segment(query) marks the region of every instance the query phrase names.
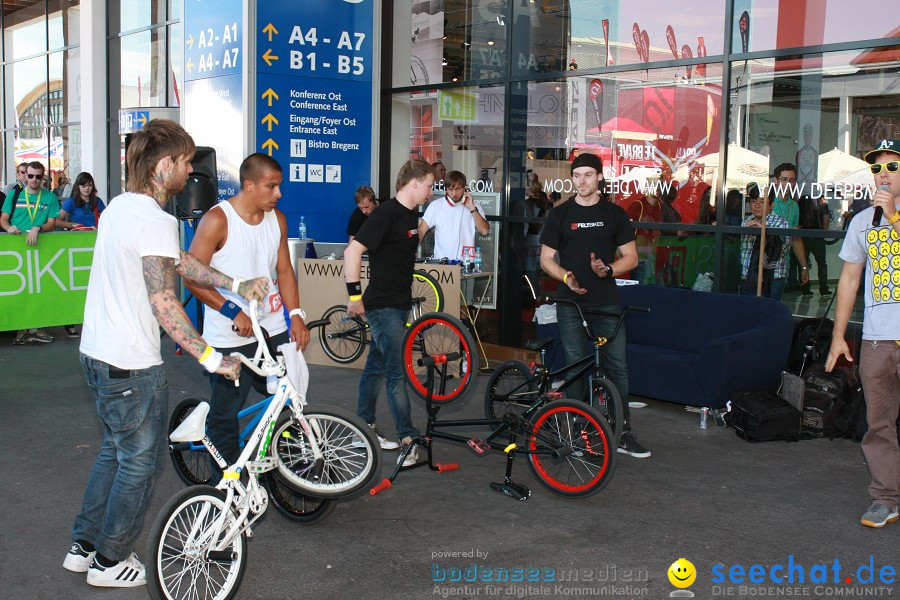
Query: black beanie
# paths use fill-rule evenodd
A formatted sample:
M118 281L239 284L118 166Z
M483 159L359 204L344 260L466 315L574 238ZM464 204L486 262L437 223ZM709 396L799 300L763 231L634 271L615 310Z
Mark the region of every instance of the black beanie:
M594 154L590 153L581 153L571 162L571 173L574 173L574 170L580 167L589 167L595 169L598 173L602 173L602 162L600 158Z

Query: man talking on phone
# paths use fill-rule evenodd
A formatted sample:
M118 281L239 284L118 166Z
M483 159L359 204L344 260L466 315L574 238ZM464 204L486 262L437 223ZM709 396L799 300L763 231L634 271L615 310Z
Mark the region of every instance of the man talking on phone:
M482 208L474 203L472 196L466 189L466 179L464 174L458 171L450 171L445 178L445 197L431 202L426 209L418 228L420 242L431 227L435 227L434 257L454 260L461 259L464 246L474 246L474 238L476 229L481 235L486 235L490 229Z

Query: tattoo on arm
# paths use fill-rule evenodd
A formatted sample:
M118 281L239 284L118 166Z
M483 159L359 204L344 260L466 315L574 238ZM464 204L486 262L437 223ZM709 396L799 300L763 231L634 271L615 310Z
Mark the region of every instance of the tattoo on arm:
M225 275L216 269L205 264L190 253L181 251L181 261L177 269L178 274L187 279L202 285L223 288L227 289L231 287L232 278Z
M185 313L180 301L175 294L176 277L174 259L166 257L151 256L142 258L144 279L148 292L148 297L154 315L158 322L174 341L182 346L192 355L199 358L206 346L205 342L196 330Z

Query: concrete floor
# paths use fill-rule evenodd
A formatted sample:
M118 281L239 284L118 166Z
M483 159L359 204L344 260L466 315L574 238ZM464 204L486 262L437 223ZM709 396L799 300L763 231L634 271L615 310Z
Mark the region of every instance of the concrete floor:
M633 410L635 431L654 456L644 461L621 455L612 482L599 494L584 500L559 498L540 487L523 461L516 465L514 478L533 489L529 502L516 502L489 489L489 482L503 479L504 459L495 454L479 459L461 446L436 442L438 461L459 463L461 470L437 475L423 468L401 474L392 489L374 497L363 495L343 503L319 525L305 526L286 521L272 509L258 525L250 545L249 564L238 598L303 598L560 597L665 598L674 590L665 573L673 561L684 556L696 566L697 580L690 588L697 597L798 595L808 598L899 594L900 584L878 582L879 569L887 564L900 572L900 522L878 531L859 526L858 517L867 505L868 473L858 444L846 440L748 444L724 428L699 429L697 415L670 404L650 401L647 408ZM78 361L78 340L67 339L61 328L52 328L56 342L41 346L11 346L12 334L0 334L0 372L4 373L0 402L0 430L6 451L0 458L6 484L0 487L0 591L2 598L109 599L145 597L146 590L96 590L60 566L70 543L69 532L102 434ZM339 367L311 367L310 401L354 408L359 372ZM164 340L164 354L170 385L170 410L184 397L207 395L207 384L194 360L174 355L171 341ZM726 576L732 565L769 567L790 561L804 567L804 583L731 583ZM164 501L182 486L168 460L163 465L145 527L136 549L143 558L147 529ZM476 574L480 581L488 569L532 568L549 582L451 582L434 580ZM447 407L444 415L481 416L484 376L462 406ZM818 585L808 580L813 564L833 565L837 558L841 567L839 584ZM872 558L876 583L857 586L857 568ZM384 399L378 409L382 429L392 430ZM413 399L415 422L424 428L423 403ZM714 583L716 564L724 564L725 584ZM394 453L386 452L382 476L387 476Z

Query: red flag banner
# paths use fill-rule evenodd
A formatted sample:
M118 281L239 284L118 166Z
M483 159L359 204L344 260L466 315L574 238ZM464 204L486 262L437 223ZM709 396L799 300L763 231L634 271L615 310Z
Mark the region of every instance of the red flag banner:
M602 19L602 26L606 48L606 61L608 66L613 66L613 61L611 55L609 43L609 19Z
M670 49L673 55L676 60L679 58L678 53L678 48L676 39L673 28L670 24L666 29L666 38Z
M704 39L701 35L698 38L697 56L698 58L707 56L707 52L705 46ZM696 67L698 77L704 77L706 74L706 64L698 64Z
M690 47L686 43L682 48L682 58L687 59L693 58L693 53ZM690 79L692 72L692 66L689 64L686 68L687 78Z
M633 39L638 57L639 61L643 63L643 56L641 36L641 31L639 25L635 22L633 25Z
M746 9L741 15L739 19L739 30L741 38L742 48L742 52L748 52L749 44L750 16Z
M589 85L589 96L593 106L597 122L598 131L602 131L602 100L603 84L601 80L597 79L593 79Z
M643 62L649 62L649 36L646 30L641 31L641 48L643 55Z

